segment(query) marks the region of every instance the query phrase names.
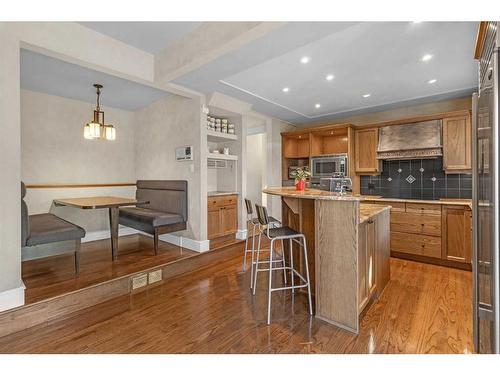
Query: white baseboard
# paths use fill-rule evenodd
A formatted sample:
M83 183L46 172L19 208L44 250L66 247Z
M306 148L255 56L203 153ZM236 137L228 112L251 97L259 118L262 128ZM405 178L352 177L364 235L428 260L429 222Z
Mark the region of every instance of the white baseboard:
M236 238L240 240L245 240L247 237L247 230L245 229L239 229L236 234Z
M159 236L159 239L163 241L195 251L200 252L204 252L209 250L209 245L210 241L206 240L200 241L177 235L173 234L164 234Z
M25 285L21 280L21 286L17 288L8 290L0 293L0 312L24 305L25 299Z
M110 231L108 230L101 230L103 231L99 231L87 232L85 237L83 238L82 239L82 243L100 240L109 239L110 237ZM140 233L140 232L135 229L123 226L119 226L119 236L123 236L135 234Z
M209 240L199 241L173 234L164 234L159 236L160 240L195 251L200 252L204 252L209 250ZM101 240L110 238L110 230L104 230L102 231L88 232L81 242L87 242ZM135 234L139 233L145 235L150 236L152 235L142 232L135 229L123 226L119 226L119 236L123 236Z

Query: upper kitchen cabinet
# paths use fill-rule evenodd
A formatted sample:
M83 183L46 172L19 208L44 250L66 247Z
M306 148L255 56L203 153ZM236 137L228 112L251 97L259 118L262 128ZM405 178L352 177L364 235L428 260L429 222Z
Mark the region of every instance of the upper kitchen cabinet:
M309 158L310 154L310 138L308 133L305 134L289 135L283 137L283 154L284 158Z
M443 167L446 173L462 173L471 170L472 166L471 157L471 121L469 113L465 113L462 115L451 117L443 118Z
M369 129L359 129L355 131L355 168L357 173L376 173L381 171L380 162L377 158L378 132L378 128L371 128Z
M311 133L311 156L318 156L340 154L347 154L349 149L348 128L344 126L343 128L317 131Z

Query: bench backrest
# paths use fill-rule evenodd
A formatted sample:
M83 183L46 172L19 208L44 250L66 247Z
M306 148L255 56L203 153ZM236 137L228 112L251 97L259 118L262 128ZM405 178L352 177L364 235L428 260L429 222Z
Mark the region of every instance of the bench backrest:
M188 215L188 190L187 181L183 180L138 180L137 183L136 199L140 201L149 201L149 204L139 205L137 207L147 208L159 211L177 214L181 215L187 223Z

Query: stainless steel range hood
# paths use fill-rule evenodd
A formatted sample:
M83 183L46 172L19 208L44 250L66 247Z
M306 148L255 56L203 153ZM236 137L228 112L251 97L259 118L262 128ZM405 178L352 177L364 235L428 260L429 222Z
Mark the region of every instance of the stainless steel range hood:
M410 159L435 158L442 155L441 126L441 120L432 120L423 122L401 125L386 126L379 129L379 141L377 151L377 159L383 160L396 159Z

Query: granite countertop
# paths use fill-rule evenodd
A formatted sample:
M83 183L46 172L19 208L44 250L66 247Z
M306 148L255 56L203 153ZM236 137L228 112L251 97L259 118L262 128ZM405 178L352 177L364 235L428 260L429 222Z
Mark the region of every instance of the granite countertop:
M472 199L450 199L452 198L447 199L443 198L438 200L430 200L412 199L390 198L384 198L380 196L371 196L355 195L362 199L362 201L390 202L409 203L433 204L450 205L463 205L472 208Z
M209 191L208 193L208 197L221 196L234 195L238 195L238 192L230 191Z
M342 195L342 196L337 193L315 189L306 188L304 191L297 191L295 187L272 187L263 190L264 193L286 197L295 198L305 199L328 200L358 201L362 201L362 197L358 196L348 195Z
M366 203L361 203L360 206L359 220L359 224L360 224L366 221L380 213L387 210L390 210L391 206L390 205L384 206L377 205Z

